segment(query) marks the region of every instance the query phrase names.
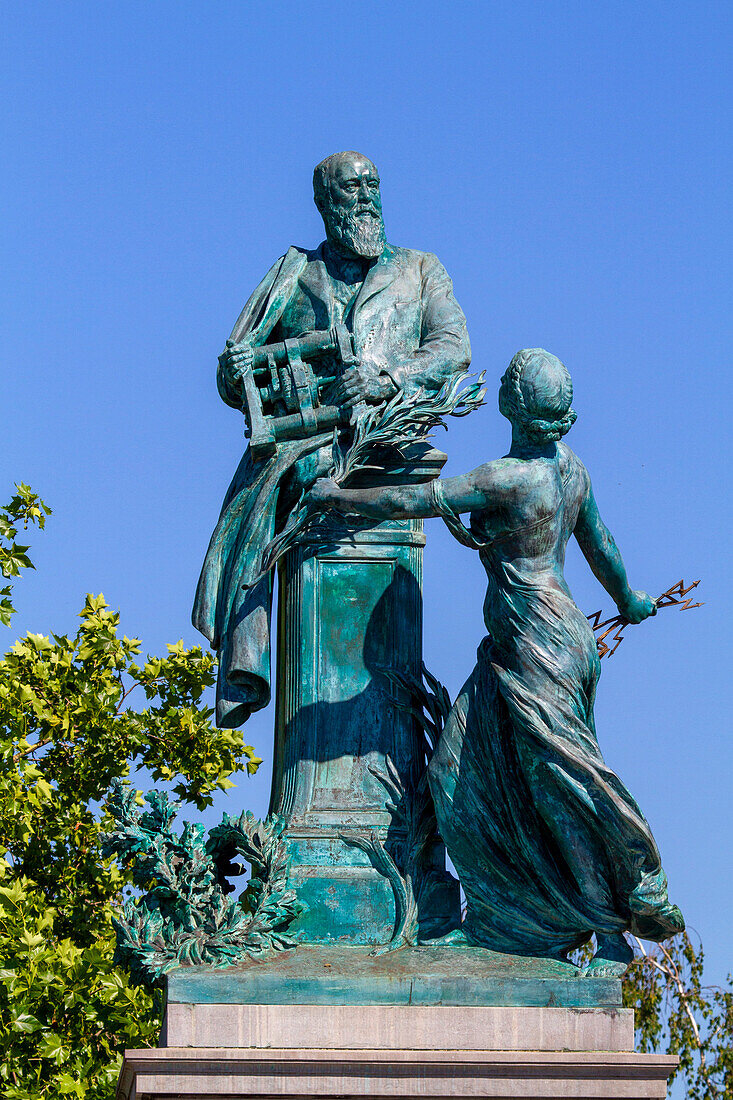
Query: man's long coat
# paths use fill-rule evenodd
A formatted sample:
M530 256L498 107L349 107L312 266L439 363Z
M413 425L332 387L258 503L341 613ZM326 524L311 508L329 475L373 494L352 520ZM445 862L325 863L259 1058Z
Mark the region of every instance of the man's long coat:
M274 457L256 461L247 449L230 486L202 568L193 609L193 622L218 652L217 725L234 729L253 713L267 704L270 696L270 620L272 589L271 576L244 588L258 573L262 552L274 534L278 493L284 477L298 461L327 443L330 434L278 444ZM409 393L420 387L437 390L452 374L465 372L471 359L464 315L454 297L451 280L435 255L387 245L379 260L369 269L349 317L358 358L388 374L399 388ZM232 341L250 340L256 346L296 337L308 331L329 329L338 319L322 245L312 252L293 247L273 266L247 302L231 334ZM221 367L218 376L219 393L228 404L241 409L241 396L230 387Z

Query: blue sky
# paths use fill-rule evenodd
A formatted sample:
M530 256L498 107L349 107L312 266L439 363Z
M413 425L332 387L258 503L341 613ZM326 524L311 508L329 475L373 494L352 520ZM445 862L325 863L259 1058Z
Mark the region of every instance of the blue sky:
M22 478L44 494L55 514L33 544L38 569L18 586L19 613L12 631L72 631L86 591L103 592L150 652L178 639L198 641L188 616L201 559L243 444L241 417L219 400L214 381L215 360L245 299L275 258L292 243L313 246L322 238L309 186L313 164L337 149L357 148L380 168L387 233L394 243L436 252L450 272L469 323L475 367L488 373L488 406L443 436L452 474L504 453L509 435L493 399L499 376L518 347L541 345L560 356L573 373L579 418L569 440L590 468L601 512L619 541L633 585L657 594L680 578L702 578L700 611L667 611L633 631L602 673L597 709L598 736L607 759L634 792L655 830L676 900L704 941L711 980L733 967L730 803L732 752L728 714L730 593L728 579L731 302L730 143L731 12L728 4L526 2L276 3L45 3L3 8L2 145L3 486ZM425 650L427 663L455 692L471 668L481 633L482 570L475 556L430 520L425 565ZM251 720L247 737L266 759L259 776L241 782L226 806L267 810L273 715L270 709ZM573 548L566 569L577 602L587 612L612 605Z

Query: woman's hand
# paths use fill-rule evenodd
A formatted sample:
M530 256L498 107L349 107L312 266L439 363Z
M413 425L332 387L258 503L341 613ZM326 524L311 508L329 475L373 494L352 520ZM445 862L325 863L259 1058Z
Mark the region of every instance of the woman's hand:
M657 607L655 601L644 591L630 591L626 598L618 604L619 613L631 624L637 624L657 613Z
M341 497L341 490L336 481L331 478L319 478L305 497L304 503L321 510L326 510L337 507Z

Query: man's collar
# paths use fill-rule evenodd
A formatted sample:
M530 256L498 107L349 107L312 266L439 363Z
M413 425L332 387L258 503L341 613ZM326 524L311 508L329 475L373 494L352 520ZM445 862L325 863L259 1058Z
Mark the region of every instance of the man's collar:
M397 276L399 269L399 261L396 247L387 244L377 261L370 266L358 294L354 307L354 315L368 301L392 283ZM333 307L333 287L327 271L326 262L327 255L325 251L327 244L324 240L309 256L309 262L299 276L299 281L319 300L325 303L330 318Z
M378 260L368 271L354 306L354 314L356 314L366 302L385 289L396 279L399 271L399 264L397 260L396 250L391 246L387 244Z

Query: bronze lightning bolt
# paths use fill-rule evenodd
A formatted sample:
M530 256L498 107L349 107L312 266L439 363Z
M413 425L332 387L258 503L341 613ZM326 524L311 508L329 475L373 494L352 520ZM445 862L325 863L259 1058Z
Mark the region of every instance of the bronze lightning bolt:
M631 623L620 615L603 620L601 610L587 616L593 631L598 635L596 639L599 657L612 656L616 651L624 638L623 630ZM692 602L692 598L685 599L688 593L697 587L700 583L699 579L686 586L684 580L680 580L655 599L654 603L658 609L679 605L681 610L687 610L703 606L703 602ZM608 641L609 635L613 635Z

